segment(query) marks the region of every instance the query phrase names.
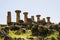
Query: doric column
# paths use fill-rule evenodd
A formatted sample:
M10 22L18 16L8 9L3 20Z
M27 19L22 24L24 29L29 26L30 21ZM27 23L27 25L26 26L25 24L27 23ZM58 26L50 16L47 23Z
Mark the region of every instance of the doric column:
M50 17L45 17L47 18L47 22L48 24L52 22L50 22Z
M27 21L28 16L28 12L24 12L23 15L24 13L24 23L28 23L28 19Z
M7 24L11 22L11 12L9 10L7 13Z
M20 15L21 11L19 10L15 10L16 16L16 22L18 23L20 19Z
M44 17L43 20L45 22L46 22Z
M31 16L31 19L33 23L34 21L34 16Z
M37 22L41 21L40 20L40 16L42 15L36 15L37 19Z

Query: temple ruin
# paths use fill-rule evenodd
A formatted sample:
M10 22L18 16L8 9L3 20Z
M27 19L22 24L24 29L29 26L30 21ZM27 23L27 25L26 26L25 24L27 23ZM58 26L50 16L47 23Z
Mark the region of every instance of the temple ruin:
M34 20L34 16L31 16L31 18L28 18L28 12L23 12L23 15L24 15L24 24L32 23L32 22L35 22L35 20ZM37 23L42 24L42 23L46 22L47 24L50 24L51 22L50 22L50 17L46 17L47 20L47 23L44 17L43 19L40 19L41 18L41 15L36 15ZM21 13L21 10L15 10L15 13L16 13L16 22L14 22L14 23L19 23L20 24L19 21L21 22L21 19L20 19L20 13ZM11 23L11 12L9 10L7 14L7 25L8 23ZM13 23L13 22L12 23Z

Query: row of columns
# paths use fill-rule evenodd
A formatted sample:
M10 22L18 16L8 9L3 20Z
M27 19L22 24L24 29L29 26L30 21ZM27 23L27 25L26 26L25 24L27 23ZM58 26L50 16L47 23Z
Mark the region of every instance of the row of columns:
M18 23L20 19L20 15L21 11L19 10L15 10L16 16L16 22ZM27 21L28 17L28 12L24 12L23 15L24 13L24 23L28 23L28 19ZM12 12L8 11L7 19L7 23L11 22L11 13ZM41 21L40 20L41 15L36 15L37 19L37 22ZM50 23L50 17L46 17L47 19L47 23ZM32 23L34 20L34 16L31 16ZM45 20L44 18L43 20Z

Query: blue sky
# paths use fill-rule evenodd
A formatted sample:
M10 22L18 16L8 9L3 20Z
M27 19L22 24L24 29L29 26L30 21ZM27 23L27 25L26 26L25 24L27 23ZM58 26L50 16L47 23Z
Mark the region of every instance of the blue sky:
M60 22L60 14L59 16L60 12L60 0L0 0L0 24L6 24L7 20L6 21L7 17L7 12L10 11L11 11L12 17L12 21L15 22L16 20L16 15L15 10L18 10L16 9L21 10L21 14L19 15L21 15L21 19L24 19L23 11L24 12L26 11L29 12L28 17L30 18L33 14L35 18L36 21L36 15L39 14L41 15L41 20L43 18L47 18L45 17L50 16L51 18L51 22L55 22L56 23Z

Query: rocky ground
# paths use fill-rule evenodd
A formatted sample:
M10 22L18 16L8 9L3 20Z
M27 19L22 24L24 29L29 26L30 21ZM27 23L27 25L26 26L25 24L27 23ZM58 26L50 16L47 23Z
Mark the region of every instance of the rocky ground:
M19 35L14 33L16 33L16 31L11 31L10 29L9 34L9 36L13 38L13 40L15 40L15 38L18 39L16 38L21 38L26 40L30 40L31 37L31 39L34 38L36 40L41 36L31 36L32 34L31 35L31 30L26 30L26 33L20 33ZM52 36L53 37L57 40L59 40L57 38L58 32L56 30L53 34L49 35L43 39L47 40L51 40ZM0 37L0 40L4 40L4 37Z

